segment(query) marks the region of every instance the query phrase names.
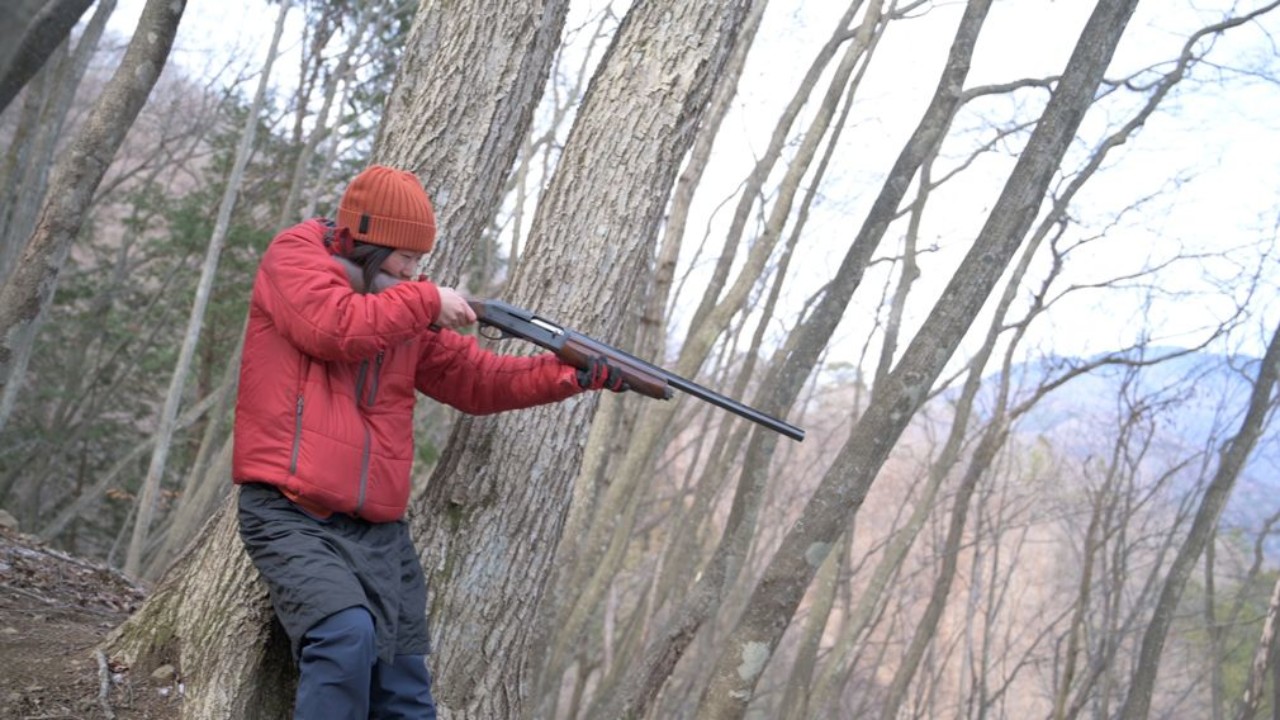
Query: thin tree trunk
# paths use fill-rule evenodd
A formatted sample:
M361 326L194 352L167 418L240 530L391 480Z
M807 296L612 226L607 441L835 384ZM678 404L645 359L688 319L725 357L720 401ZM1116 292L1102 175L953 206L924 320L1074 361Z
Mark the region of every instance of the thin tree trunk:
M815 582L815 598L809 608L809 613L796 654L796 659L787 680L780 708L786 720L802 720L808 716L814 669L817 664L819 648L837 598L838 582L844 571L844 565L848 554L849 542L841 540L836 552L830 554L818 572ZM847 530L845 534L853 534Z
M911 638L903 658L897 667L888 688L880 716L884 718L896 718L906 698L909 685L916 674L927 649L932 645L957 571L970 502L979 482L992 464L1008 433L1003 407L994 421L988 425L969 465L953 502L950 524L942 547L939 573L934 583L926 609Z
M78 235L94 193L127 132L145 102L168 57L186 3L167 0L147 0L137 29L115 74L111 78L77 138L56 164L36 229L24 249L17 266L0 289L0 431L7 424L30 357L36 331L53 296L59 272L70 247Z
M714 308L727 281L752 208L756 202L764 185L784 151L793 124L810 99L813 90L840 46L851 39L852 34L847 28L863 4L863 0L852 0L848 8L836 25L831 36L812 62L775 127L768 146L754 167L741 193L720 255L706 290L690 322L691 327L703 326L703 320ZM856 46L846 51L841 72L846 80L862 50ZM865 13L861 26L866 29L869 20L872 27L879 21L882 0L875 0L874 7ZM830 84L830 88L841 87L845 83L838 81Z
M181 493L178 505L173 512L174 520L160 548L155 554L142 576L149 581L155 579L167 571L171 562L199 530L203 519L217 507L216 501L222 495L212 496L207 487L213 484L225 490L228 486L227 479L231 477L228 454L233 444L233 433L226 427L231 416L231 407L237 395L239 371L248 323L246 317L235 349L226 364L220 384L214 392L219 397L209 415L195 459L189 471Z
M197 456L188 475L171 527L166 531L164 541L145 570L144 577L151 580L169 569L171 562L201 528L200 520L218 506L230 476L232 436L221 431L238 383L238 372L244 345L243 329L235 350L229 360L218 392L220 398L210 414L211 419L205 430ZM285 226L294 215L294 208L299 204L308 175L308 168L317 146L329 132L327 125L330 109L339 86L348 79L352 56L359 44L367 25L361 25L326 86L324 101L317 126L313 128L296 163L287 198L277 217L276 226ZM208 459L216 443L220 446L210 464ZM304 217L312 211L313 198ZM324 164L326 168L332 165L330 157ZM280 17L284 18L285 10L283 6ZM316 185L323 186L323 178Z
M322 140L332 132L329 124L332 108L340 86L351 81L354 75L352 71L352 59L362 46L364 37L371 25L392 19L392 14L379 14L376 20L368 17L368 13L360 13L357 17L358 25L336 67L325 83L322 106L316 117L316 122L298 154L291 179L287 197L276 219L276 227L285 227L307 216L298 217L296 211L308 179L312 178L312 162L317 148Z
M906 523L889 541L837 645L837 649L818 681L815 691L819 708L832 701L842 687L845 673L850 669L849 658L871 621L893 576L899 572L903 562L932 512L943 482L959 461L970 425L974 405L982 388L987 365L1006 324L1008 310L1014 301L1037 248L1053 224L1047 219L1023 253L1022 259L1012 274L986 333L983 344L978 348L968 366L968 375L955 404L946 441L938 455L930 464L927 481ZM907 260L900 283L909 283L913 280ZM895 292L894 305L905 299L900 292Z
M922 162L942 140L958 103L975 41L991 0L975 0L969 4L932 101L892 167L868 215L815 312L788 339L779 356L788 358L786 365L774 367L762 386L768 390L759 406L767 412L781 413L791 406L842 316L874 251L890 225L913 178ZM718 602L733 557L743 543L733 536L735 522L745 514L749 498L736 501L720 548L684 602L651 645L622 692L612 699L607 717L641 716ZM753 433L740 482L744 487L760 486L760 481L750 478L768 469L777 439Z
M1209 539L1205 548L1203 571L1204 575L1204 589L1203 608L1205 625L1208 638L1210 663L1209 675L1211 720L1223 720L1224 706L1224 679L1223 668L1225 629L1218 619L1217 605L1219 601L1215 579L1217 571L1215 560L1216 531Z
M699 713L708 717L740 717L747 707L759 676L817 568L841 529L857 511L888 454L963 337L1030 228L1053 175L1097 89L1137 0L1102 0L1090 18L1056 90L977 239L887 381L884 392L875 397L764 573L743 619L727 639ZM990 4L972 2L966 14L975 31ZM977 32L962 35L971 49ZM959 82L946 92L960 94Z
M6 66L0 64L0 112L4 111L20 91L42 67L56 47L64 41L68 42L72 29L94 0L48 0L25 29L13 52L13 61ZM5 23L11 22L10 18L4 18Z
M18 236L9 230L14 226L12 220L20 205L26 188L23 176L30 166L34 143L43 129L39 119L53 91L55 70L47 66L32 82L16 114L16 124L0 170L0 285L7 281L12 269L13 261L29 237L29 231Z
M172 377L156 432L156 443L139 499L139 507L123 570L127 575L137 576L141 569L143 557L174 431L174 425L199 337L221 254L228 232L231 215L237 201L245 168L252 153L262 107L265 101L272 68L276 58L290 4L281 2L274 33L256 93L248 113L231 171L228 177L203 266L185 337Z
M115 0L102 0L71 51L70 38L60 44L33 83L23 110L23 127L19 127L14 144L7 154L3 177L0 181L0 247L0 279L8 278L16 255L33 231L41 201L47 190L50 168L75 98L116 4Z
M1204 495L1187 536L1177 553L1167 575L1150 622L1144 631L1136 667L1131 678L1128 694L1119 716L1123 720L1143 720L1148 716L1165 641L1187 581L1202 552L1212 536L1222 510L1249 455L1258 441L1274 402L1272 395L1280 370L1280 326L1278 326L1261 361L1244 417L1238 431L1220 450L1218 468Z
M163 576L171 566L173 561L198 535L208 518L216 513L233 486L226 480L232 476L233 435L228 432L207 467L200 467L198 475L193 473L190 491L184 494L180 503L163 535L163 541L151 555L151 561L144 570L143 577L152 580Z

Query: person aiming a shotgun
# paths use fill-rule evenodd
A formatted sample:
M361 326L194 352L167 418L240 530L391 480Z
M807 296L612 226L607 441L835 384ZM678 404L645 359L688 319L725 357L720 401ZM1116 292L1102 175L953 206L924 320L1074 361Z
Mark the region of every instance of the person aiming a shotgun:
M414 450L413 413L418 392L470 414L487 414L561 401L587 390L626 390L620 375L605 358L593 358L582 371L547 353L531 357L500 356L480 348L474 338L454 332L477 318L461 294L418 277L419 260L434 247L436 228L432 204L415 174L375 164L356 176L344 191L335 222L313 218L276 235L263 255L252 290L235 415L233 479L239 487L239 529L244 546L266 584L274 611L289 636L299 671L294 718L435 718L435 709L425 657L428 651L425 578L404 517L410 494Z

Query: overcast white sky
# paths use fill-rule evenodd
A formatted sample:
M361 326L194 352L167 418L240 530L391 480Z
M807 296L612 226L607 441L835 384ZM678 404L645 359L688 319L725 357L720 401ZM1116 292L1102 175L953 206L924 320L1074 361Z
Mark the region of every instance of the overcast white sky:
M1195 249L1247 245L1261 237L1274 238L1280 205L1274 198L1280 183L1280 84L1228 72L1218 86L1202 70L1196 83L1185 83L1163 112L1109 162L1110 170L1096 178L1075 212L1082 223L1098 229L1138 197L1165 191L1109 232L1089 261L1076 266L1078 283L1099 279L1185 247ZM851 131L845 133L835 172L841 181L828 190L822 211L815 214L794 283L798 299L826 280L843 255L880 181L929 99L963 4L943 0L919 18L892 26L866 79ZM731 189L746 173L753 153L764 146L776 116L845 3L829 0L773 1L746 74L747 88L725 126L731 135L718 144L713 173ZM998 0L986 22L967 86L1058 74L1061 70L1094 3L1064 0ZM180 32L174 59L199 75L221 66L229 55L263 56L277 11L260 0L190 0ZM928 260L913 315L920 319L973 235L1014 160L1010 155L981 163L942 197L926 219L924 236L942 249ZM1115 78L1176 55L1190 31L1220 19L1232 3L1221 0L1143 0L1130 25L1108 77ZM1129 296L1095 293L1064 309L1043 330L1063 352L1085 353L1109 348L1132 336L1137 310ZM1212 59L1238 68L1277 69L1276 49L1270 38L1280 29L1279 10L1253 26L1235 29L1219 40ZM1224 302L1201 295L1161 303L1151 311L1164 318L1171 341L1193 342L1195 335L1181 336L1226 311ZM869 275L840 334L860 339L885 279ZM1202 273L1239 274L1240 270L1190 263L1169 276L1168 285L1189 291L1205 291ZM142 1L124 0L112 23L118 33L132 32ZM1261 324L1277 322L1280 269L1273 258L1268 266L1270 305ZM1085 130L1124 119L1095 113L1086 118ZM573 7L578 18L605 4L600 0L580 1ZM286 45L297 46L299 14L294 12ZM703 210L707 212L724 198L724 193L706 193ZM1238 4L1251 9L1263 0L1251 0ZM1041 102L1030 92L1022 102ZM281 68L296 67L296 61L284 60ZM1174 191L1171 178L1184 180ZM717 222L705 214L698 222Z
M1280 84L1228 74L1220 86L1208 82L1214 75L1201 69L1194 82L1186 81L1135 139L1116 152L1079 201L1073 215L1098 230L1135 199L1165 190L1140 212L1131 213L1075 270L1074 282L1096 281L1186 248L1190 251L1251 244L1261 237L1275 239L1278 213L1275 188L1280 187ZM854 130L842 139L842 165L850 182L847 196L832 199L842 210L814 221L830 223L828 241L816 226L807 286L816 286L839 261L884 173L915 125L933 90L963 3L940 3L926 16L891 27L869 74L853 119ZM986 20L967 87L1060 74L1094 3L1054 0L999 0ZM1015 159L1012 155L982 163L933 202L922 233L944 249L927 264L920 282L934 286L912 305L918 320L973 237ZM1222 19L1229 3L1180 0L1146 0L1138 6L1107 77L1115 79L1176 56L1191 31ZM843 3L804 3L803 15L776 3L769 19L793 19L792 32L761 34L768 51L755 56L748 72L753 90L746 103L781 104ZM1055 323L1041 328L1063 352L1087 353L1111 348L1132 337L1141 311L1132 294L1090 293L1055 314ZM1150 310L1164 321L1167 341L1190 344L1203 335L1195 330L1229 311L1228 303L1210 296L1201 274L1214 271L1223 280L1240 274L1235 266L1188 262L1164 275L1168 288L1202 294L1161 302ZM1218 40L1212 60L1242 68L1280 70L1272 37L1280 28L1279 10L1259 24L1234 29ZM1277 295L1280 268L1273 259L1268 262L1269 286L1263 331L1270 332L1280 317ZM854 301L873 312L882 278L868 277ZM1104 123L1126 119L1113 109L1088 115L1082 133L1097 133ZM841 330L856 344L865 333L855 308ZM778 113L761 109L739 115L771 123ZM1045 95L1031 91L1023 96L1032 112ZM761 147L768 127L748 130ZM1186 180L1175 191L1173 177ZM1238 3L1249 9L1261 1Z

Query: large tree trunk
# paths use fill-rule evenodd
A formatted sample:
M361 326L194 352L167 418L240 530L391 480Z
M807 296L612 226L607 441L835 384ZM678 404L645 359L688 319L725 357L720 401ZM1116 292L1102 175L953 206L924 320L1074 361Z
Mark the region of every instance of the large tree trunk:
M642 357L663 358L666 353L666 336L669 296L674 284L676 267L684 239L694 196L711 161L713 148L723 121L732 108L742 73L769 1L759 0L753 6L720 81L716 87L691 149L689 159L681 173L675 187L668 216L662 230L662 240L655 262L655 279L646 301L635 349ZM752 193L749 187L743 194Z
M428 276L454 286L467 271L474 244L497 213L503 189L525 137L558 48L569 0L469 0L462 2L424 1L420 5L373 153L377 161L417 172L436 207L439 242L428 260Z
M231 501L209 521L197 541L178 562L181 572L173 572L152 592L143 606L105 641L109 656L123 661L135 674L145 674L161 664L174 665L186 690L181 704L183 718L233 718L245 720L285 719L290 715L296 679L287 637L274 618L265 589L239 540L235 499L239 494L233 491Z
M850 80L861 58L866 56L882 17L879 3L870 4L855 33L845 32L857 8L851 6L814 62L773 133L769 152L756 166L748 180L717 269L729 273L724 259L736 249L756 192L780 156L785 139L808 95L809 82L816 80L845 37L853 37L833 74L816 112L785 170L763 231L754 239L748 256L732 286L720 303L714 302L719 284L714 278L705 296L713 298L704 314L695 314L674 371L686 377L694 377L735 314L742 311L781 237L805 177L817 157L846 92L854 93ZM570 584L576 595L561 625L548 666L553 674L564 670L565 648L574 647L619 569L635 522L640 493L675 418L675 405L648 406L628 435L625 452L611 467L609 484L594 515L595 520L584 540L578 540L582 551L576 561L574 577ZM765 409L785 417L786 408ZM742 537L750 536L750 528L744 525Z
M559 165L535 217L527 252L511 285L512 301L536 308L608 343L627 337L628 305L640 295L658 226L680 163L690 145L698 120L750 5L747 0L721 0L701 3L652 2L635 5L624 20L584 100ZM422 543L430 591L438 702L448 717L519 717L530 680L530 623L550 574L595 403L592 396L503 417L461 421L424 495L413 530Z
M621 302L635 294L665 200L707 94L744 12L745 3L727 1L683 10L678 4L647 4L630 19L585 104L558 175L536 220L528 272L513 280L513 299L550 310L610 341L622 336L622 304L602 305L598 288L609 287ZM541 596L594 397L557 407L463 425L441 463L441 471L415 511L414 529L427 546L424 565L433 577L438 695L443 715L498 717L518 714L526 647L519 635ZM443 243L435 266L457 274L469 253L445 249L464 245L492 218L506 173L525 130L547 66L530 60L544 52L547 64L563 19L564 4L513 3L507 18L487 4L445 10L424 4L377 152L379 160L417 169L438 203ZM242 653L243 637L262 637L270 612L251 578L230 519L201 538L201 555L184 558L171 572L163 588L182 588L188 602L216 615L219 607L238 606L233 618L200 617L226 630L199 650L174 648L189 684L187 717L279 717L278 706L255 709L242 698L288 696L288 689L261 679L283 673L274 656ZM144 670L147 644L157 638L190 638L198 618L166 609L173 592L157 593L109 646L113 654ZM525 39L522 48L493 42L495 24ZM208 594L232 592L228 584L244 595L238 602L207 603ZM438 50L468 46L473 56L445 59ZM206 557L224 560L215 572L199 564ZM547 297L544 289L554 284L564 292L559 298ZM476 70L475 78L461 78L458 67ZM656 49L643 54L632 51L639 42ZM481 106L461 119L454 112ZM220 688L206 686L216 671ZM487 667L473 669L481 656Z
M111 161L163 69L186 4L181 1L149 0L140 18L138 28L120 64L71 147L63 154L54 170L36 228L11 275L0 290L0 430L5 426L29 359L36 330L55 289L59 270L83 223L89 204Z

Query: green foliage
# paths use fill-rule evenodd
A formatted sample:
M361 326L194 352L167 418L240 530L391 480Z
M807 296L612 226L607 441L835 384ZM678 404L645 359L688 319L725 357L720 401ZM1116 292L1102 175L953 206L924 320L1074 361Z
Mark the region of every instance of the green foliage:
M119 178L97 202L59 276L57 290L39 333L21 394L0 439L0 505L18 517L24 531L36 532L149 438L166 395L186 330L207 249L250 109L248 83L227 89L179 80L195 112L212 114L190 155L138 142L153 157L119 157L110 176ZM392 2L357 3L350 0L309 0L305 6L312 55L306 58L301 87L273 90L257 127L255 147L239 188L180 413L209 395L235 365L258 259L275 233L327 79L357 24L373 20L377 29L359 48L372 61L362 62L356 90L337 113L342 119L335 128L343 154L332 162L319 152L311 155L302 191L304 203L322 176L333 180L319 191L317 213L331 214L343 181L366 165L415 8ZM138 453L109 484L106 493L57 540L66 548L87 557L104 558L124 531L149 460L150 451ZM170 449L163 491L171 502L190 470L206 424L202 422L179 433ZM435 463L437 442L429 441L420 448L422 468ZM145 110L137 133L149 133Z
M153 178L138 182L99 208L60 272L58 289L41 330L19 402L5 432L7 452L0 456L0 491L0 504L19 507L24 529L35 532L46 519L117 463L130 449L147 439L167 390L188 321L204 257L238 136L229 127L245 114L238 108L221 123L222 133L210 136L211 162L199 169L187 193ZM244 193L236 212L201 339L202 347L188 385L187 402L195 402L210 391L231 357L241 331L255 259L270 232L254 228L252 218L278 199L265 193ZM150 455L144 453L140 461L120 474L99 507L77 532L77 552L99 556L110 546L125 520ZM170 451L170 485L177 484L195 449L179 441Z
M1188 625L1182 637L1210 663L1216 664L1222 674L1224 695L1227 707L1221 708L1228 717L1233 714L1248 682L1253 658L1261 635L1271 592L1280 572L1274 569L1262 572L1250 582L1223 586L1221 579L1215 591L1214 616L1220 630L1220 646L1215 657L1209 630L1205 623L1205 588L1201 583L1188 584L1181 616ZM1273 717L1274 694L1271 690L1274 674L1269 672L1257 717Z

